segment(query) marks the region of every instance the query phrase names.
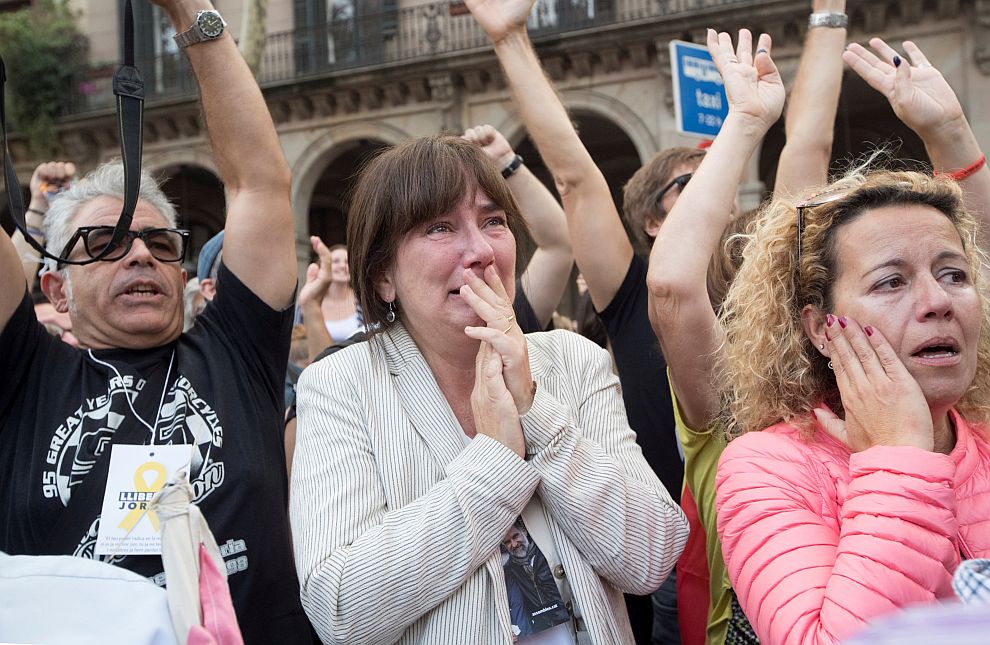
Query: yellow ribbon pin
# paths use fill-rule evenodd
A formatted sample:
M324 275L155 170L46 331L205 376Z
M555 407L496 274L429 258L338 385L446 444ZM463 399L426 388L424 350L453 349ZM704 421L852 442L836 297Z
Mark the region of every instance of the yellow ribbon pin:
M146 462L135 471L134 482L136 492L145 493L155 493L161 490L166 482L166 469L160 462ZM135 508L129 512L118 526L124 529L129 533L145 514L147 514L155 530L160 532L160 525L159 520L155 512L148 510L149 501L140 503L145 507ZM149 472L154 472L156 476L154 480L149 486L146 482L144 475Z

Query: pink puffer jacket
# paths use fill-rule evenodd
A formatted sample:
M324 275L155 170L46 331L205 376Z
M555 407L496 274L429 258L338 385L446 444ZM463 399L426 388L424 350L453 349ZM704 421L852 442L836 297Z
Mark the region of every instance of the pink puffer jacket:
M952 596L951 575L960 561L960 550L968 557L990 557L990 444L953 411L958 441L950 456L909 447L875 447L852 455L847 447L819 428L811 442L801 438L797 429L782 423L760 432L750 432L729 443L720 460L717 476L717 524L729 577L741 605L764 645L780 643L835 643L855 633L867 621L907 605Z

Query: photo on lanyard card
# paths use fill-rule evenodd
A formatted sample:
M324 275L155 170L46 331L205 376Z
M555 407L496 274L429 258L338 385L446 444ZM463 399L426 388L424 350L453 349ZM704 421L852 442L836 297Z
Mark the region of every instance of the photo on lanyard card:
M506 533L500 548L508 598L508 602L513 629L514 643L532 642L532 637L570 621L570 614L562 599L548 561L528 532L522 518L518 518ZM574 642L568 638L562 642Z

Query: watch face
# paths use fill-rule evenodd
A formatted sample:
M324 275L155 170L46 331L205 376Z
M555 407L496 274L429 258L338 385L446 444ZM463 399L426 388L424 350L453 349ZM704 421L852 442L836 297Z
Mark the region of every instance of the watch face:
M200 14L197 19L197 23L204 36L208 38L216 38L223 32L225 24L219 13L212 11L205 11Z

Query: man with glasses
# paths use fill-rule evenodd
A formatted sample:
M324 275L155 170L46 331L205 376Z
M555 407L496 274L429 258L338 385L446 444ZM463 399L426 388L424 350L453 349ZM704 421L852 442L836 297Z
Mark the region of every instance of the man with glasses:
M261 92L209 0L156 0L170 17L200 84L203 112L227 204L223 261L216 280L223 285L191 330L183 335L184 260L189 233L176 225L176 212L154 181L144 175L130 230L119 240L111 234L123 208L124 178L120 163L102 165L53 201L45 219L47 249L65 262L49 261L40 284L56 309L69 314L80 350L51 337L33 314L19 258L9 237L0 233L0 550L13 554L61 554L102 559L166 584L160 555L97 554L102 505L113 448L126 444L191 445L188 475L196 499L220 546L238 619L246 643L310 643L311 632L299 602L299 590L290 549L286 511L287 488L282 440L282 381L288 353L296 272L289 170Z

